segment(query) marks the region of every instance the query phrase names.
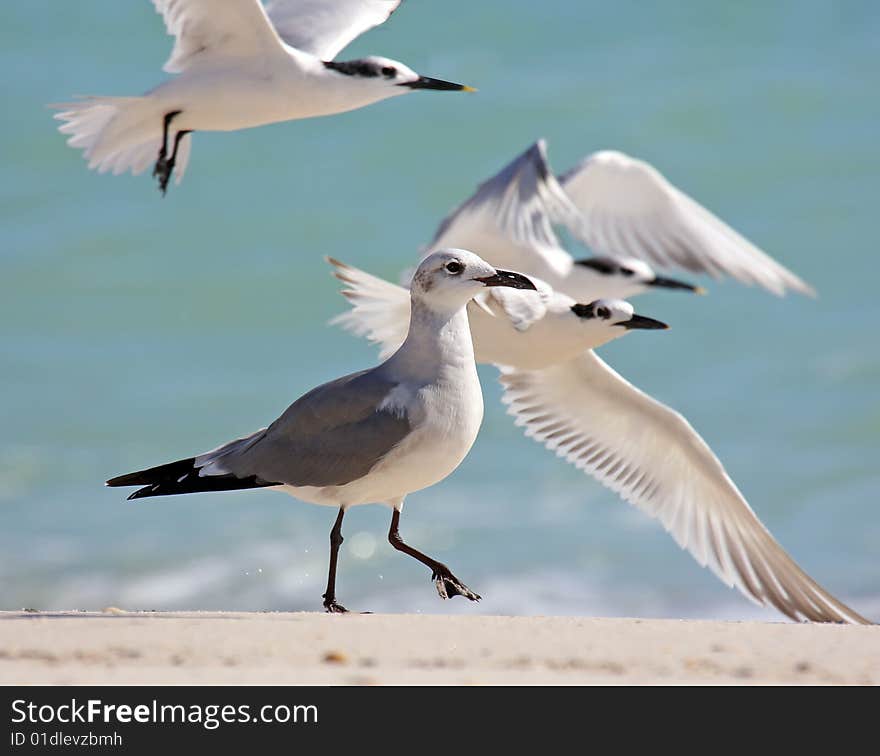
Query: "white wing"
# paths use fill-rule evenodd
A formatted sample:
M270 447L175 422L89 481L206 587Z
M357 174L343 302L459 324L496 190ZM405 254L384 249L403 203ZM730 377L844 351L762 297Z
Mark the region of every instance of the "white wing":
M601 151L588 156L576 167L559 178L562 187L582 214L580 221L573 224L560 219L598 254L616 257L634 257L660 267L681 267L693 272L707 273L716 278L728 275L748 285L757 284L780 296L789 288L810 295L816 294L809 285L763 252L702 206L675 187L649 164L616 151Z
M162 69L170 73L179 73L192 67L219 59L270 57L273 53L285 54L281 41L258 0L152 0L156 11L162 15L168 33L176 38L172 53Z
M539 140L495 175L481 184L473 195L454 210L443 220L424 254L446 247L459 247L473 251L494 265L515 270L524 270L541 275L543 265L561 277L567 274L572 264L572 257L562 248L553 228L553 222L577 225L579 212L560 186L547 164L545 140Z
M488 289L485 293L485 301L498 305L517 331L525 331L546 315L547 311L547 305L554 293L553 289L543 281L535 277L530 277L537 291L521 290L505 287L495 287ZM495 314L493 310L484 307L490 316Z
M368 30L385 22L400 4L401 0L269 0L266 4L266 10L279 35L291 46L310 53L326 61L331 60L354 39Z
M662 523L666 530L704 566L709 566L721 580L761 605L768 603L792 619L831 622L871 623L822 589L789 556L758 519L707 444L679 414L635 388L590 351L570 362L532 373L504 368L501 380L506 388L504 400L518 425L524 425L528 434Z
M326 261L334 267L333 275L347 286L341 293L351 302L351 309L331 319L330 325L339 325L349 332L365 337L381 346L380 359L385 359L396 351L404 341L408 332L410 313L410 290L376 277L332 258L327 257Z

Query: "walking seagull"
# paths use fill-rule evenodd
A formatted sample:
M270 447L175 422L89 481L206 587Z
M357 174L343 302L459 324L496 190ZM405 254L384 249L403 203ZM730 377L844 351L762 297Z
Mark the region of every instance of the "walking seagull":
M360 34L386 21L399 5L401 0L271 0L264 5L258 0L152 0L176 42L163 70L178 75L139 97L94 97L53 106L63 110L54 117L65 122L58 130L69 135L68 145L83 149L90 168L103 172L140 174L155 160L153 173L163 194L176 167L178 184L182 178L189 158L191 133L198 130L230 131L283 121L341 113L420 89L474 91L471 87L422 76L400 62L376 56L346 61L334 61L338 53Z
M425 253L447 246L464 246L494 263L542 278L555 289L583 302L605 297L625 299L653 289L664 288L703 293L702 287L656 274L654 267L683 269L719 279L727 275L747 285L756 284L780 296L789 289L814 296L813 289L671 183L649 164L616 151L594 152L557 180L548 164L545 140L539 140L484 183L441 223ZM575 237L589 246L596 256L576 259L564 248L553 226L565 226Z
M606 299L580 304L532 276L536 291L491 290L467 305L476 361L495 364L500 370L504 404L527 435L603 484L659 522L703 566L708 566L723 582L759 605L770 604L793 620L872 624L811 579L766 529L708 445L683 416L639 390L600 359L592 350L635 329L663 329L664 323L635 314L629 302ZM408 326L407 291L338 261L331 261L353 308L332 321L383 346L384 352L400 343Z
M304 501L339 508L330 536L330 563L324 606L329 613L347 611L336 599L336 568L344 514L350 506L381 502L394 509L388 537L392 546L429 566L441 599L461 595L476 602L480 597L455 577L448 567L404 543L399 533L399 520L406 495L435 484L456 469L471 448L483 418L483 405L465 304L486 287L535 288L526 277L494 268L471 252L453 249L435 252L421 263L411 283L409 325L405 340L392 356L376 367L323 384L296 400L272 425L200 455L110 479L107 486L141 486L128 499L199 492L262 488L281 490Z

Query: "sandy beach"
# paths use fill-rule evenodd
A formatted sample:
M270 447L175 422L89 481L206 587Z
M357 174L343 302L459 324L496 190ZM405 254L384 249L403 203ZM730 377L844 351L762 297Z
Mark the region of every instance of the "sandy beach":
M554 617L379 615L331 615L312 613L133 612L110 608L102 612L0 612L0 684L308 684L329 685L532 684L599 685L875 685L880 683L880 631L878 627L769 623Z

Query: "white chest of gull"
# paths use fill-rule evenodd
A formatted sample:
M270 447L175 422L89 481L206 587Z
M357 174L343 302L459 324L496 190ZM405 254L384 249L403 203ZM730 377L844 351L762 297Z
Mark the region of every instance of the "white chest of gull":
M539 277L555 289L585 303L602 297L628 298L653 289L663 288L703 293L702 287L658 274L655 269L681 269L718 278L729 277L748 285L757 285L782 296L788 289L812 296L812 288L670 182L651 165L614 150L594 152L557 180L547 160L545 143L541 139L486 181L442 221L425 253L450 245L473 250L489 262ZM593 251L594 256L576 259L563 246L553 227L563 226Z
M256 0L152 0L176 43L163 70L178 75L139 97L93 97L59 105L60 132L71 135L67 144L82 149L91 169L104 172L140 174L152 163L163 195L176 167L178 184L189 160L191 132L238 130L277 122L341 113L420 89L473 91L470 87L422 76L400 62L378 56L335 62L336 55L360 34L386 21L400 4L400 0L271 0L264 4Z
M725 583L760 605L770 604L791 619L821 622L871 623L809 577L767 530L705 441L682 415L637 389L591 350L636 329L664 329L664 323L635 314L629 302L606 299L580 304L533 276L536 291L491 290L468 305L476 360L499 366L508 411L529 436L655 519L703 566L707 566ZM408 322L407 290L336 261L331 261L353 308L333 321L380 344L385 352L395 349L405 336Z
M461 250L444 250L425 259L414 276L410 292L411 315L405 340L381 365L321 385L295 401L272 425L200 455L110 479L107 486L141 486L129 499L200 492L262 488L281 490L307 502L336 507L340 510L331 533L330 569L323 605L330 612L346 611L335 599L335 576L343 516L350 506L381 502L394 509L388 538L393 546L429 566L441 598L462 595L474 601L480 598L457 579L447 567L404 543L397 530L405 496L437 483L451 473L467 455L477 435L483 416L482 394L476 370L466 307L468 301L487 287L535 288L522 275L494 269L474 254Z

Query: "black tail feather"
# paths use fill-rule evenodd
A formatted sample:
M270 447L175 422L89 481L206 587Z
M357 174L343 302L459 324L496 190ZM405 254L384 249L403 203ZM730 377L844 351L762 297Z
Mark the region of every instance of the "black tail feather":
M190 458L115 477L108 480L105 485L114 487L138 485L143 487L128 496L129 500L139 498L213 491L238 490L271 486L279 484L262 480L255 475L242 478L231 474L199 476L200 468L195 466L195 458Z
M155 483L175 481L182 476L195 471L195 458L189 458L174 462L118 476L107 480L105 485L111 487L155 484Z

